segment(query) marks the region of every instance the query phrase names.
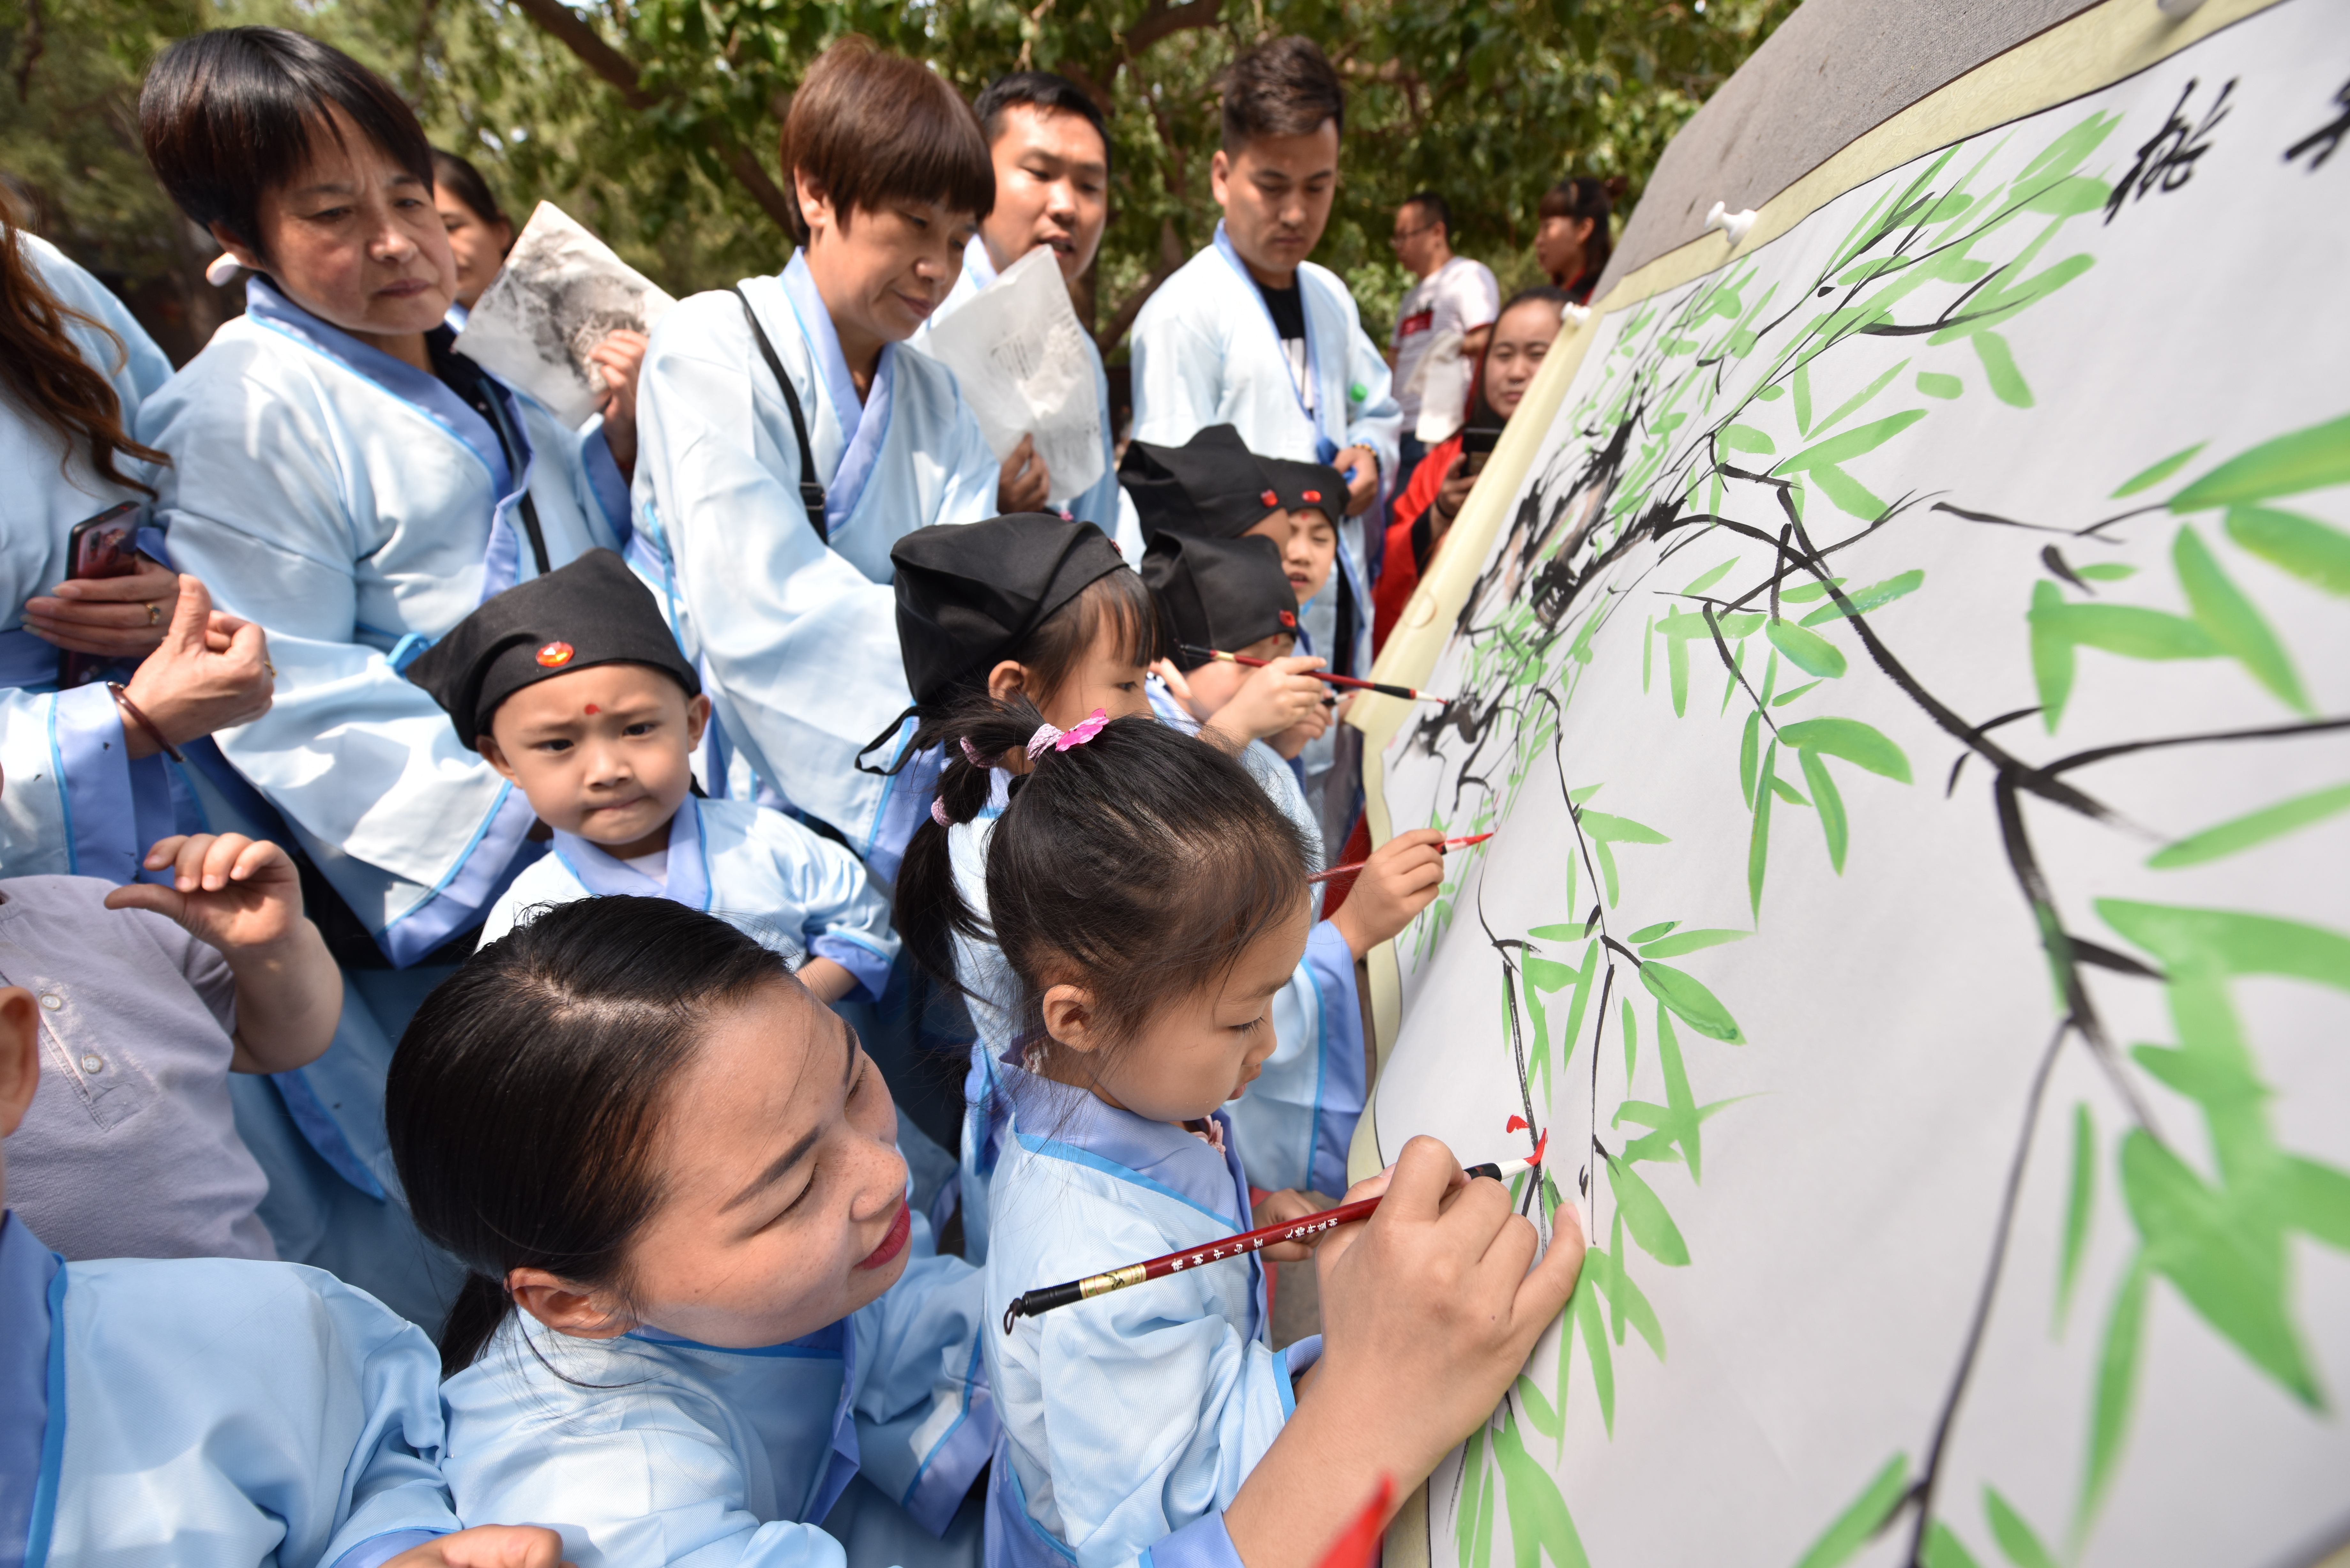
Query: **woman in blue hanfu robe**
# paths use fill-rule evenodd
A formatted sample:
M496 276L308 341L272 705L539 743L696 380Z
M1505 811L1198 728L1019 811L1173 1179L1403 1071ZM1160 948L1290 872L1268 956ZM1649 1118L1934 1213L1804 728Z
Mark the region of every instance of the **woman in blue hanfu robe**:
M25 363L0 375L0 470L10 481L0 493L0 870L7 875L70 874L130 881L147 846L175 830L168 759L156 753L131 762L125 742L126 718L102 682L58 691L59 647L27 629L23 607L68 578L68 542L73 524L123 502L143 503L151 469L109 441L102 472L90 440L68 440L34 403L33 366ZM0 244L7 248L5 308L26 330L78 355L111 389L117 432L128 440L141 402L171 376L169 362L111 292L42 239L18 229L0 208ZM149 617L163 624L173 607L167 593ZM161 556L160 536L150 530L141 543L148 554Z
M922 768L884 776L912 729L894 620L889 547L915 528L993 516L1000 467L948 369L904 346L954 283L965 244L993 200L993 168L970 108L929 68L848 39L826 53L794 96L783 139L807 238L780 274L685 299L655 327L639 384L640 460L631 559L667 606L682 644L700 662L716 712L704 780L712 794L748 794L827 825L886 882L927 803ZM943 188L914 173L945 165Z
M171 456L159 509L177 566L206 581L224 608L266 628L277 680L273 711L191 755L210 826L273 837L306 854L344 909L313 909L348 970L344 1029L317 1064L275 1079L282 1107L238 1085L241 1129L274 1178L265 1217L285 1256L327 1266L422 1321L437 1322L444 1293L397 1202L380 1116L390 1042L514 874L539 852L528 802L457 740L432 698L403 679L401 666L491 595L597 546L619 547L626 490L601 431L584 436L449 349L454 263L432 202L431 151L411 112L390 86L342 53L281 28L231 28L182 39L160 56L143 91L142 124L149 157L168 193L250 270L245 310L141 409L140 438Z

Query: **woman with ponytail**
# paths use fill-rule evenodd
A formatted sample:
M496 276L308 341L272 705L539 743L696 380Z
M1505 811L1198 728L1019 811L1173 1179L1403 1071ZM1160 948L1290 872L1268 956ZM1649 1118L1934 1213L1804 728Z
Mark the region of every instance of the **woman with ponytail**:
M25 231L12 199L0 188L0 472L11 479L0 499L0 863L10 875L76 874L120 883L135 879L147 845L203 824L179 809L163 751L255 715L269 701L261 631L211 611L199 585L182 607L181 580L164 563L160 534L129 514L119 576L74 579L70 541L76 524L126 504L137 508L152 500L163 455L131 436L140 408L172 375L169 362L111 292L44 240ZM64 656L81 656L74 689L59 690Z

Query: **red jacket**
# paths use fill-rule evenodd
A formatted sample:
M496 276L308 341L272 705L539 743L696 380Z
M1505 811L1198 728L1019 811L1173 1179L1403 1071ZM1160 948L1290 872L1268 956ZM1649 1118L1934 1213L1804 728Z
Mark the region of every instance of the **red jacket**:
M1384 541L1381 572L1374 590L1374 651L1383 647L1435 549L1430 548L1424 560L1414 541L1415 527L1434 504L1448 469L1461 449L1461 435L1458 433L1430 451L1415 469L1393 505Z

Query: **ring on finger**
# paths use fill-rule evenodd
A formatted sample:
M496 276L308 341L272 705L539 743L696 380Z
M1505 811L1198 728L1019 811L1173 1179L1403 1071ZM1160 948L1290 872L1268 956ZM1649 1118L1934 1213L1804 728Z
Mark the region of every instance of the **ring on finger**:
M144 605L148 617L148 623L151 628L161 625L161 616L159 604L151 600Z
M277 677L277 673L273 663L265 656L264 661L265 672L274 680Z

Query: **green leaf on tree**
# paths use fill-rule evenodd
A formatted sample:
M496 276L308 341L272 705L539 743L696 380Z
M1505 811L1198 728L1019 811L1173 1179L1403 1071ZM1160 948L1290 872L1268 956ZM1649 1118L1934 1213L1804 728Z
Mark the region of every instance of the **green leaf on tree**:
M1725 929L1693 929L1642 944L1637 933L1631 940L1640 947L1640 956L1645 960L1669 958L1745 939L1754 933L1746 930Z
M2126 480L2111 493L2113 499L2123 499L2150 488L2167 479L2182 468L2202 451L2207 442L2198 442L2156 462Z
M2217 506L2235 506L2350 483L2350 413L2285 434L2262 443L2219 465L2178 493L2168 504L2175 514Z
M2336 595L2350 596L2350 535L2301 514L2269 508L2241 506L2229 509L2224 526L2230 537L2244 549L2316 587Z
M1733 1017L1708 988L1690 975L1676 968L1652 961L1643 962L1638 973L1643 985L1684 1022L1708 1037L1731 1044L1746 1043Z
M1634 1241L1648 1253L1668 1266L1687 1266L1690 1260L1685 1241L1659 1196L1629 1165L1610 1155L1606 1158L1610 1173L1611 1189ZM1578 1299L1585 1293L1578 1287Z
M1848 817L1838 789L1818 751L1806 747L1798 751L1799 763L1812 791L1813 802L1819 814L1824 837L1833 870L1841 876L1848 845Z
M1994 1488L1984 1486L1984 1511L1993 1539L2015 1568L2060 1568L2059 1563L2020 1514Z
M2094 1218L2097 1152L2094 1121L2087 1103L2077 1104L2074 1124L2067 1204L2060 1262L2059 1279L2052 1329L2058 1336L2063 1333Z
M1796 624L1779 619L1768 620L1763 632L1777 650L1807 674L1825 679L1838 678L1846 672L1847 666L1845 655L1825 638Z
M2197 622L2269 691L2285 703L2304 713L2312 711L2289 656L2258 609L2225 573L2190 524L2182 525L2174 542L2173 565Z
M2147 861L2151 868L2168 869L2199 864L2231 855L2316 823L2350 807L2350 784L2329 787L2292 798L2201 830L2158 852Z
M2074 1546L2077 1551L2108 1488L2127 1432L2136 1396L2147 1291L2150 1277L2143 1251L2133 1257L2112 1306L2100 1354L2093 1399L2089 1449L2073 1527Z
M1911 783L1911 773L1905 754L1898 745L1870 725L1849 718L1829 717L1790 723L1780 730L1781 740L1787 745L1835 756L1878 774L1904 784Z
M1848 615L1865 615L1922 587L1925 576L1922 569L1911 569L1878 583L1856 590L1846 597L1849 607L1831 602L1804 616L1800 624L1807 628L1825 624Z
M1798 1562L1795 1568L1837 1568L1853 1559L1887 1523L1908 1494L1909 1462L1905 1453L1897 1453L1877 1474L1856 1498Z

